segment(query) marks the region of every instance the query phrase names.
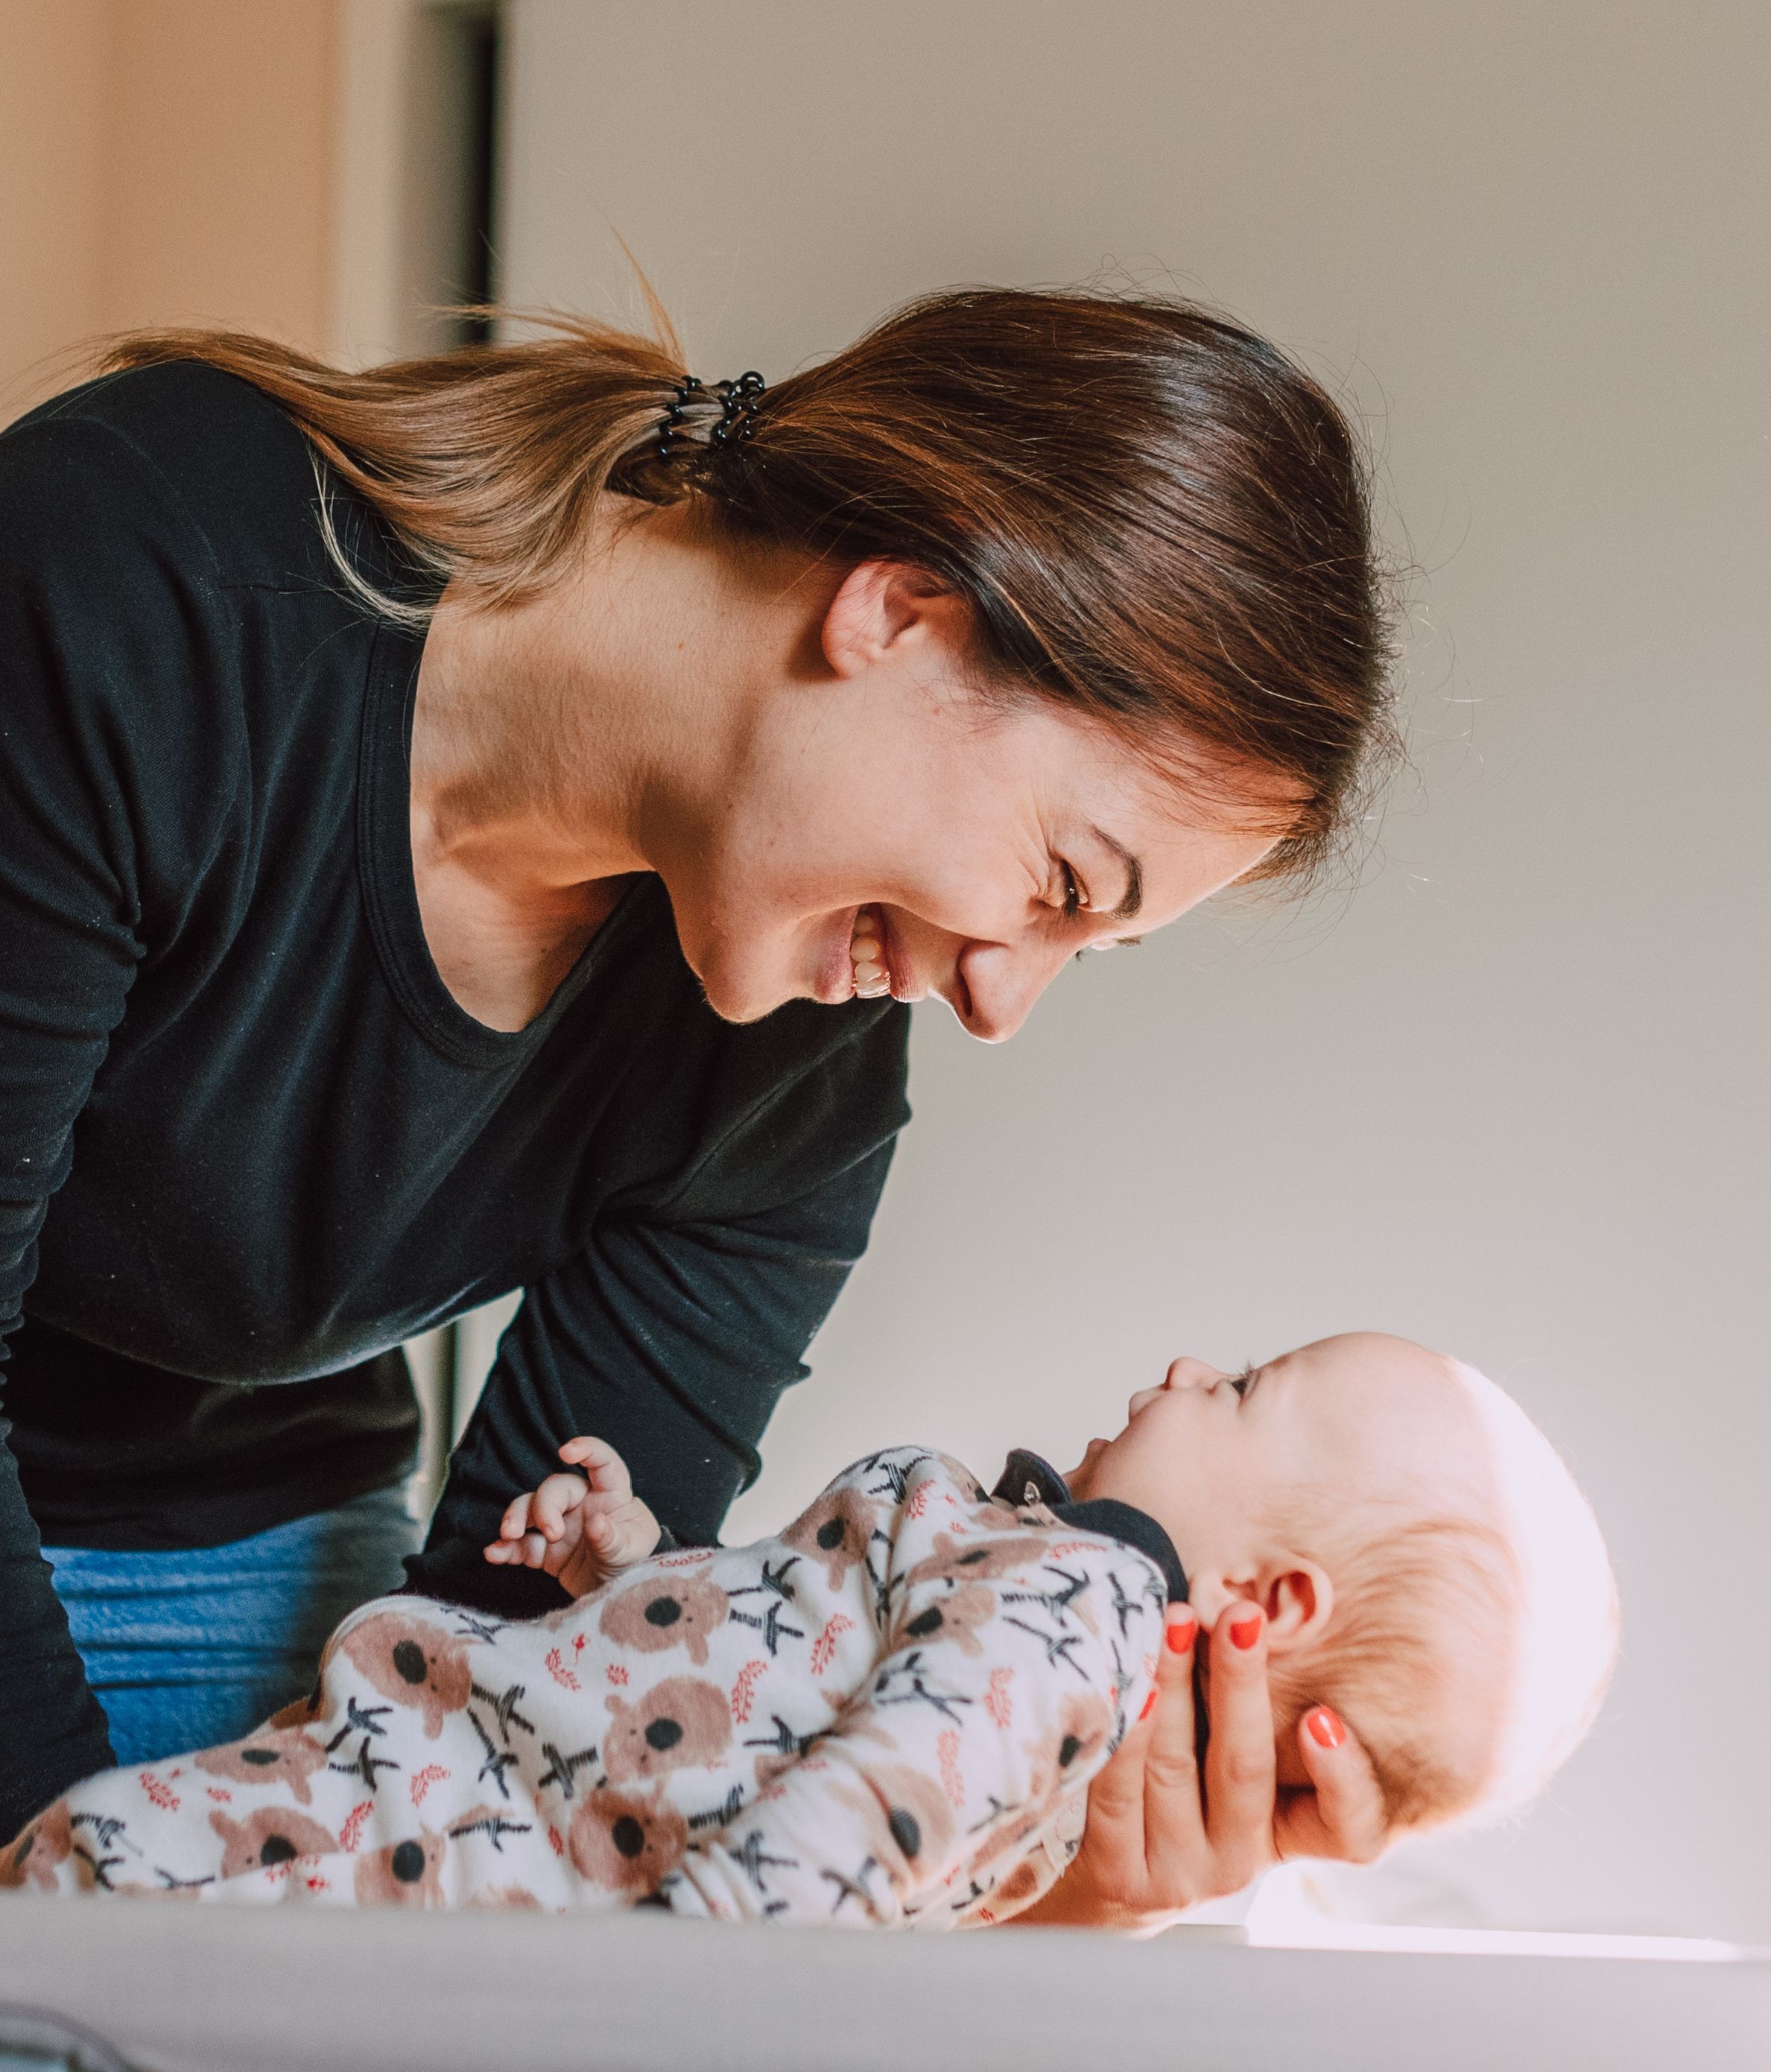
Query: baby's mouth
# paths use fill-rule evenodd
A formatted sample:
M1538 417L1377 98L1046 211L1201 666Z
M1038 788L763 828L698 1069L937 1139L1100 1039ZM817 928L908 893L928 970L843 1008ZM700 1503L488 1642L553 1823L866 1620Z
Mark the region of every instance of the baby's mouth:
M891 989L883 938L883 921L875 907L865 905L858 910L852 933L850 948L855 997L873 1000L888 995Z

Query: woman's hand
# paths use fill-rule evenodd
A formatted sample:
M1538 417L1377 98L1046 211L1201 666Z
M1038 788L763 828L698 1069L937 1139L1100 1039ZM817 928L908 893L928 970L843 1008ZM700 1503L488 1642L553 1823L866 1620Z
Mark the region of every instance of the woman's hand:
M561 1459L583 1473L558 1473L546 1477L536 1490L513 1499L500 1523L499 1538L483 1549L486 1560L496 1565L523 1565L552 1574L573 1597L581 1596L620 1570L646 1558L654 1551L660 1536L658 1521L647 1506L634 1494L627 1465L614 1449L594 1437L578 1437L558 1449Z
M1209 1642L1210 1725L1202 1778L1196 1758L1193 1669L1198 1622L1185 1605L1171 1605L1155 1703L1092 1785L1082 1849L1046 1896L1016 1918L1020 1924L1092 1926L1150 1934L1168 1926L1189 1907L1239 1891L1276 1860L1302 1855L1366 1863L1381 1853L1386 1840L1383 1797L1365 1752L1332 1712L1319 1706L1300 1718L1295 1733L1309 1786L1280 1788L1268 1683L1265 1620L1258 1605L1239 1601L1222 1611Z

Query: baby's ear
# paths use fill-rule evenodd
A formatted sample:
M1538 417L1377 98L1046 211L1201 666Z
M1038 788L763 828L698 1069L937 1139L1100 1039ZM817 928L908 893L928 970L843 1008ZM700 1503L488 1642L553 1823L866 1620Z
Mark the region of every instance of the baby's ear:
M1262 1579L1261 1597L1266 1610L1269 1649L1275 1653L1298 1649L1321 1640L1333 1614L1333 1585L1325 1571L1313 1562L1294 1560L1276 1564Z

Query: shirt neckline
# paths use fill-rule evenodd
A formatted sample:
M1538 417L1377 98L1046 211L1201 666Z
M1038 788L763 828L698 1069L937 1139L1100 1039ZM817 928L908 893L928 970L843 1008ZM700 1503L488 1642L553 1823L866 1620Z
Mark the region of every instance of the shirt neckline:
M410 826L410 744L423 635L385 620L376 627L371 652L360 750L357 828L360 879L371 932L384 976L406 1017L429 1044L451 1061L470 1068L489 1069L523 1060L538 1049L623 939L653 917L664 891L655 876L644 875L629 886L539 1013L520 1030L502 1032L482 1023L458 1002L437 969L424 934L412 861Z
M1148 1557L1162 1573L1169 1602L1188 1601L1189 1584L1172 1540L1161 1523L1144 1511L1113 1498L1075 1499L1063 1476L1040 1456L1025 1449L1012 1449L992 1495L1012 1505L1042 1504L1062 1522L1118 1540Z

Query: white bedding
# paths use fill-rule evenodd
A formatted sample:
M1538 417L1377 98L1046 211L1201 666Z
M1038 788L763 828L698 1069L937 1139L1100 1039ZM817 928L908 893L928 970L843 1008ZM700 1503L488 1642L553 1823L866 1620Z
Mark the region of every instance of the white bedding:
M614 1920L382 1912L333 1916L8 1895L0 1900L0 1999L52 2006L107 2036L143 2072L1091 2072L1118 2066L1206 2072L1761 2072L1771 2060L1771 1962L1669 1963L1553 1958L1401 1955L1244 1948L1179 1935L1138 1945L1103 1936L1006 1930L939 1938L716 1926L637 1915Z

